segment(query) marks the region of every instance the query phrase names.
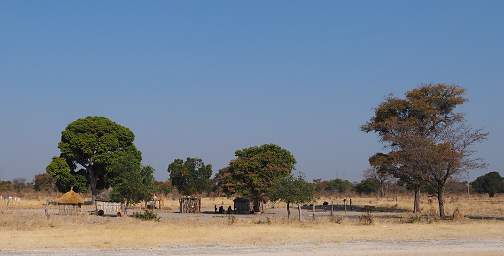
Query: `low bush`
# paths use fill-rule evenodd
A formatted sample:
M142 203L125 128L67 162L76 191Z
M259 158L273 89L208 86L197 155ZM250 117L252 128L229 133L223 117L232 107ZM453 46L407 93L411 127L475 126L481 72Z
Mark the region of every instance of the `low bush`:
M140 212L135 212L132 216L132 217L145 221L159 221L160 219L160 218L157 214L152 211L149 211L147 210L142 213Z
M343 224L344 220L344 217L340 216L330 216L329 219L329 221L337 224Z
M370 225L375 224L375 219L373 215L369 212L368 213L363 215L359 216L359 223L363 225Z

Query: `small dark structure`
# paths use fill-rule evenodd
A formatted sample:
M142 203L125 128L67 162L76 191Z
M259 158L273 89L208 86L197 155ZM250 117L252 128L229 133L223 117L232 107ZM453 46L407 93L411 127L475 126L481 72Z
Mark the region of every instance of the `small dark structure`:
M234 202L234 207L235 213L240 214L248 214L253 213L253 203L248 198L244 198L238 197L233 200Z
M192 196L184 196L179 199L180 209L180 213L200 213L201 211L201 198Z

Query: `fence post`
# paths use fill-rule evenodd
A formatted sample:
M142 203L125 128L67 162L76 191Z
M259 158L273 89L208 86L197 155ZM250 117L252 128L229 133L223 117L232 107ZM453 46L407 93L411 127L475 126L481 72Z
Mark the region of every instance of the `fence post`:
M315 219L315 203L313 203L312 208L312 212L313 216L312 217L314 221Z

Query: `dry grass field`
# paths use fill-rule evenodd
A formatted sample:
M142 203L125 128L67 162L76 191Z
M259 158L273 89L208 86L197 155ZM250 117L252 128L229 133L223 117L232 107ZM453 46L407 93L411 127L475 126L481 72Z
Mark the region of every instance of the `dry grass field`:
M7 206L4 200L0 205L0 248L7 250L59 249L66 248L153 248L171 246L266 246L303 244L318 245L356 241L427 241L442 240L475 241L504 241L504 221L463 219L452 221L413 222L411 213L396 211L385 219L380 212L373 212L373 225L364 225L358 218L364 212L336 212L337 217L330 217L327 212L317 211L315 221L311 217L311 211L303 210L305 220L301 223L295 220L288 222L285 216L284 204L277 204L273 210L269 204L264 215L241 215L234 217L215 214L177 214L178 200L171 198L163 199L163 209L156 210L161 221L143 221L128 217L99 217L85 213L75 216L66 216L56 215L53 208L49 217L45 216L44 203L49 198L33 197L32 199L24 198ZM504 197L489 198L481 196L450 196L447 205L448 214L458 208L466 216L481 216L504 217ZM397 199L378 199L374 197L352 197L353 205L366 205L386 209L411 210L411 198L404 196ZM213 211L215 205L232 205L232 200L225 198L204 198L202 203L204 211ZM436 207L435 201L430 204L428 198L423 198L423 206L425 213ZM318 203L331 200L341 203L342 198L321 198ZM297 212L293 210L293 219L297 219ZM133 210L141 210L140 206Z

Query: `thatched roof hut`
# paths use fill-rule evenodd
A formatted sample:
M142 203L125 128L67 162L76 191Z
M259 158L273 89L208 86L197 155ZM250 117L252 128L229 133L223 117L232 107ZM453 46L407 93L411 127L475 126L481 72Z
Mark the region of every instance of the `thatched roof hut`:
M57 202L58 204L73 205L80 205L84 203L84 199L77 193L73 191L73 188L71 188L71 190L64 194L59 198L58 197Z
M58 205L58 210L59 214L64 215L68 215L79 214L81 210L81 206L84 202L84 199L77 193L73 191L72 187L69 191L56 200L56 202Z

